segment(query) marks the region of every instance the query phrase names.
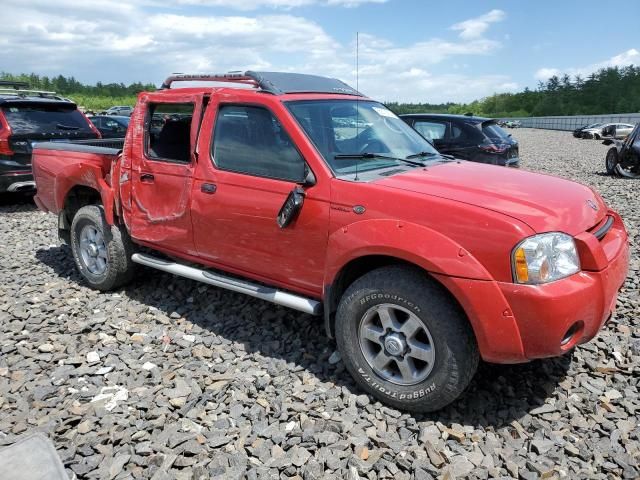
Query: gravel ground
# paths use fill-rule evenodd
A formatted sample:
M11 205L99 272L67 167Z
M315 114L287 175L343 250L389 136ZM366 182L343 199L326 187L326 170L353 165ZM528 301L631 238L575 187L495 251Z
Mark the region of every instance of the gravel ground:
M12 443L20 435L37 430L46 432L54 442L70 477L107 479L144 478L162 479L221 478L339 479L520 478L636 478L640 477L639 314L640 183L603 176L605 148L599 142L573 139L570 133L523 130L511 131L521 143L523 168L567 177L596 187L610 204L621 212L632 235L632 271L619 300L616 316L595 340L565 357L513 366L482 365L467 393L459 401L437 414L419 416L388 409L357 390L317 320L273 305L146 269L131 286L115 293L100 294L84 286L74 268L69 249L57 245L55 217L38 212L30 201L4 197L0 206L0 446Z

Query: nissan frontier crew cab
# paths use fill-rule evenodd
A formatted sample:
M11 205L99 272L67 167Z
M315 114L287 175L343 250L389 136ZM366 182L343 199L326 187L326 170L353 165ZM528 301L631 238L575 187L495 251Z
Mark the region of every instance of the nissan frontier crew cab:
M550 176L457 160L439 154L430 143L385 107L338 80L309 75L252 71L218 75L175 75L168 78L158 92L140 93L122 150L61 143L38 143L33 160L39 209L57 214L60 237L70 244L76 266L89 285L102 291L117 288L132 279L135 263L246 294L324 318L327 333L335 339L347 368L362 388L388 405L411 411L434 411L454 401L470 383L479 361L513 363L560 355L593 338L610 317L629 265L628 236L619 215L607 207L599 195L586 186Z

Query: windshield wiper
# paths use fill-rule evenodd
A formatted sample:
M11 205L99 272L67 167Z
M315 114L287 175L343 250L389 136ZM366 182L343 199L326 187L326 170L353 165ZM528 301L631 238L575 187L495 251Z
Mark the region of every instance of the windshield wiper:
M68 130L79 130L80 128L81 127L66 125L59 123L55 126L59 129Z
M455 157L448 155L442 154L438 152L434 152L422 151L424 152L420 152L413 154L409 155L405 158L410 159L422 157L431 157L438 156L444 159L449 160L455 160Z
M408 159L389 156L384 155L375 153L370 153L364 152L366 153L342 154L338 154L334 156L334 159L358 159L369 160L384 159L398 161L414 166L422 167L426 165L421 162L412 161Z

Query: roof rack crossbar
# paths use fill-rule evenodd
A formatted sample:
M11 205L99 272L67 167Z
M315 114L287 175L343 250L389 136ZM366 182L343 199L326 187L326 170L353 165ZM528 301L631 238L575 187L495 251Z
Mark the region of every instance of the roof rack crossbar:
M214 74L171 74L162 84L161 89L169 89L174 81L200 81L223 82L240 83L259 87L259 84L256 79L243 73L231 72L232 73Z
M43 98L50 98L63 100L66 99L55 92L51 91L29 90L21 89L3 88L0 84L0 95L11 95L23 97L26 96L37 96Z

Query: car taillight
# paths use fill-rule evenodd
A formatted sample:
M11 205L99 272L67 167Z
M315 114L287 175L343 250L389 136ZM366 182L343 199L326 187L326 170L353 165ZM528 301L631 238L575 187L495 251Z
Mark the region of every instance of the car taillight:
M496 153L498 154L506 152L509 148L509 145L499 144L501 145L490 143L486 144L482 144L477 146L484 151L490 153Z
M2 133L0 133L0 155L12 155L14 154L9 143L9 139L2 136Z

